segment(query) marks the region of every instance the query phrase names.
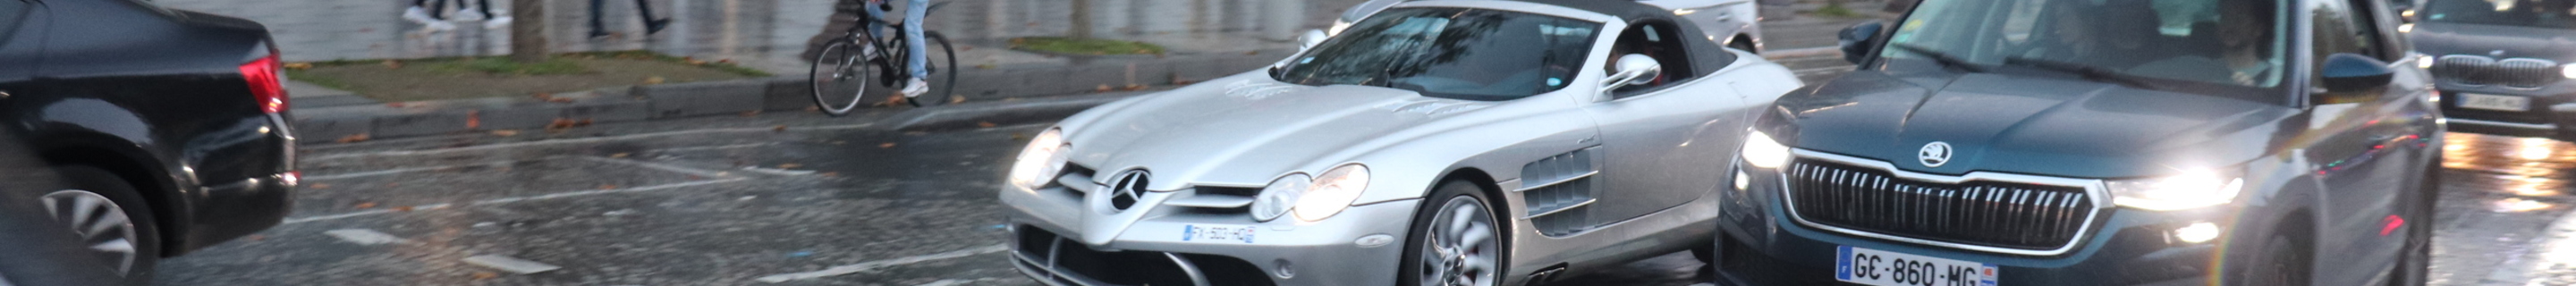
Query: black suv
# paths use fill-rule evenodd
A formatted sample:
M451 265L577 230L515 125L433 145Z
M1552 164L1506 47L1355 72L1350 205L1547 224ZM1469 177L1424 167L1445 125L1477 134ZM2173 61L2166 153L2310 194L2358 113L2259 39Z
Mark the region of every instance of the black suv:
M2454 130L2511 135L2554 137L2560 140L2576 140L2576 79L2576 49L2569 39L2576 39L2576 0L2430 0L2414 16L2418 21L2410 34L2417 49L2434 59L2426 62L2439 80L2444 109Z
M2365 285L2386 277L2390 284L2421 285L2428 260L2435 177L2444 131L2428 71L2421 70L2397 31L2399 20L2378 0L1924 0L1891 28L1871 22L1845 30L1845 49L1858 71L1786 95L1750 130L1721 219L1717 244L1721 284L1778 285Z
M294 138L288 128L287 95L282 88L279 57L263 25L242 19L160 8L139 0L0 0L0 117L66 180L68 187L37 194L58 222L66 223L84 238L101 263L134 284L148 280L159 256L177 255L278 225L288 211L289 195L299 179L294 164Z

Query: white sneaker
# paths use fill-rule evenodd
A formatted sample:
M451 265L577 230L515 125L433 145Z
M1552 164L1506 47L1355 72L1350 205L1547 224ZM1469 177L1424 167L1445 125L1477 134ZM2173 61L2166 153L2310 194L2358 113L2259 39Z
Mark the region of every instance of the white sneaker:
M492 15L482 15L482 10L474 10L474 8L456 8L456 15L453 15L453 18L448 18L448 21L482 21L482 18L492 18Z
M916 98L921 95L927 93L929 88L927 82L918 78L913 78L908 80L907 84L899 91L905 98Z
M441 21L436 21L430 22L424 24L428 29L436 31L444 31L453 30L457 27L452 23Z
M429 25L429 23L438 22L436 18L430 16L424 8L420 7L414 6L406 9L401 16L403 19L424 25Z
M500 29L508 26L512 22L513 18L509 16L500 16L484 21L484 27L488 29Z

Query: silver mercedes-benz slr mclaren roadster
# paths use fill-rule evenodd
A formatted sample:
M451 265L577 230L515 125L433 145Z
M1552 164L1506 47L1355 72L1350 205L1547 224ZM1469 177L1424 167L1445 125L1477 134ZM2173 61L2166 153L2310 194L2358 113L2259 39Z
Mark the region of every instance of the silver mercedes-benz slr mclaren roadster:
M999 200L1006 204L1017 269L1049 285L1519 285L1551 280L1648 257L1710 247L1721 188L1741 182L1728 176L1750 122L1777 97L1803 84L1789 70L1742 51L1726 49L1669 11L1629 1L1409 1L1369 17L1333 37L1311 30L1304 50L1272 67L1106 104L1071 117L1033 137L1010 170Z

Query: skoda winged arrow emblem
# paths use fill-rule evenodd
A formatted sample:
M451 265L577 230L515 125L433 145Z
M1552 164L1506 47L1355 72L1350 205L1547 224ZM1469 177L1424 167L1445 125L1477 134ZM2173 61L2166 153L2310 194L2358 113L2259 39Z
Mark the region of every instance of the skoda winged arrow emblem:
M1146 186L1148 182L1148 173L1143 170L1131 170L1121 174L1111 187L1110 200L1111 206L1114 210L1123 211L1133 206L1141 199L1141 195L1146 192Z
M1918 158L1920 163L1927 167L1939 167L1945 164L1950 160L1953 153L1952 147L1947 143L1935 141L1923 146L1918 152Z

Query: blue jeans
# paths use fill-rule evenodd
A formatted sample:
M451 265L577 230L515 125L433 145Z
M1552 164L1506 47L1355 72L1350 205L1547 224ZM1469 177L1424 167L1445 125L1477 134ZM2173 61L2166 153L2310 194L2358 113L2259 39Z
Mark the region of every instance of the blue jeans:
M907 0L907 4L902 26L902 36L907 44L905 47L907 56L906 63L907 71L912 78L926 80L928 75L925 65L927 61L926 44L927 40L922 31L922 21L926 16L929 0ZM886 12L881 10L875 5L868 5L861 9L868 14L870 19L883 19ZM871 35L883 35L884 25L881 21L867 21Z

